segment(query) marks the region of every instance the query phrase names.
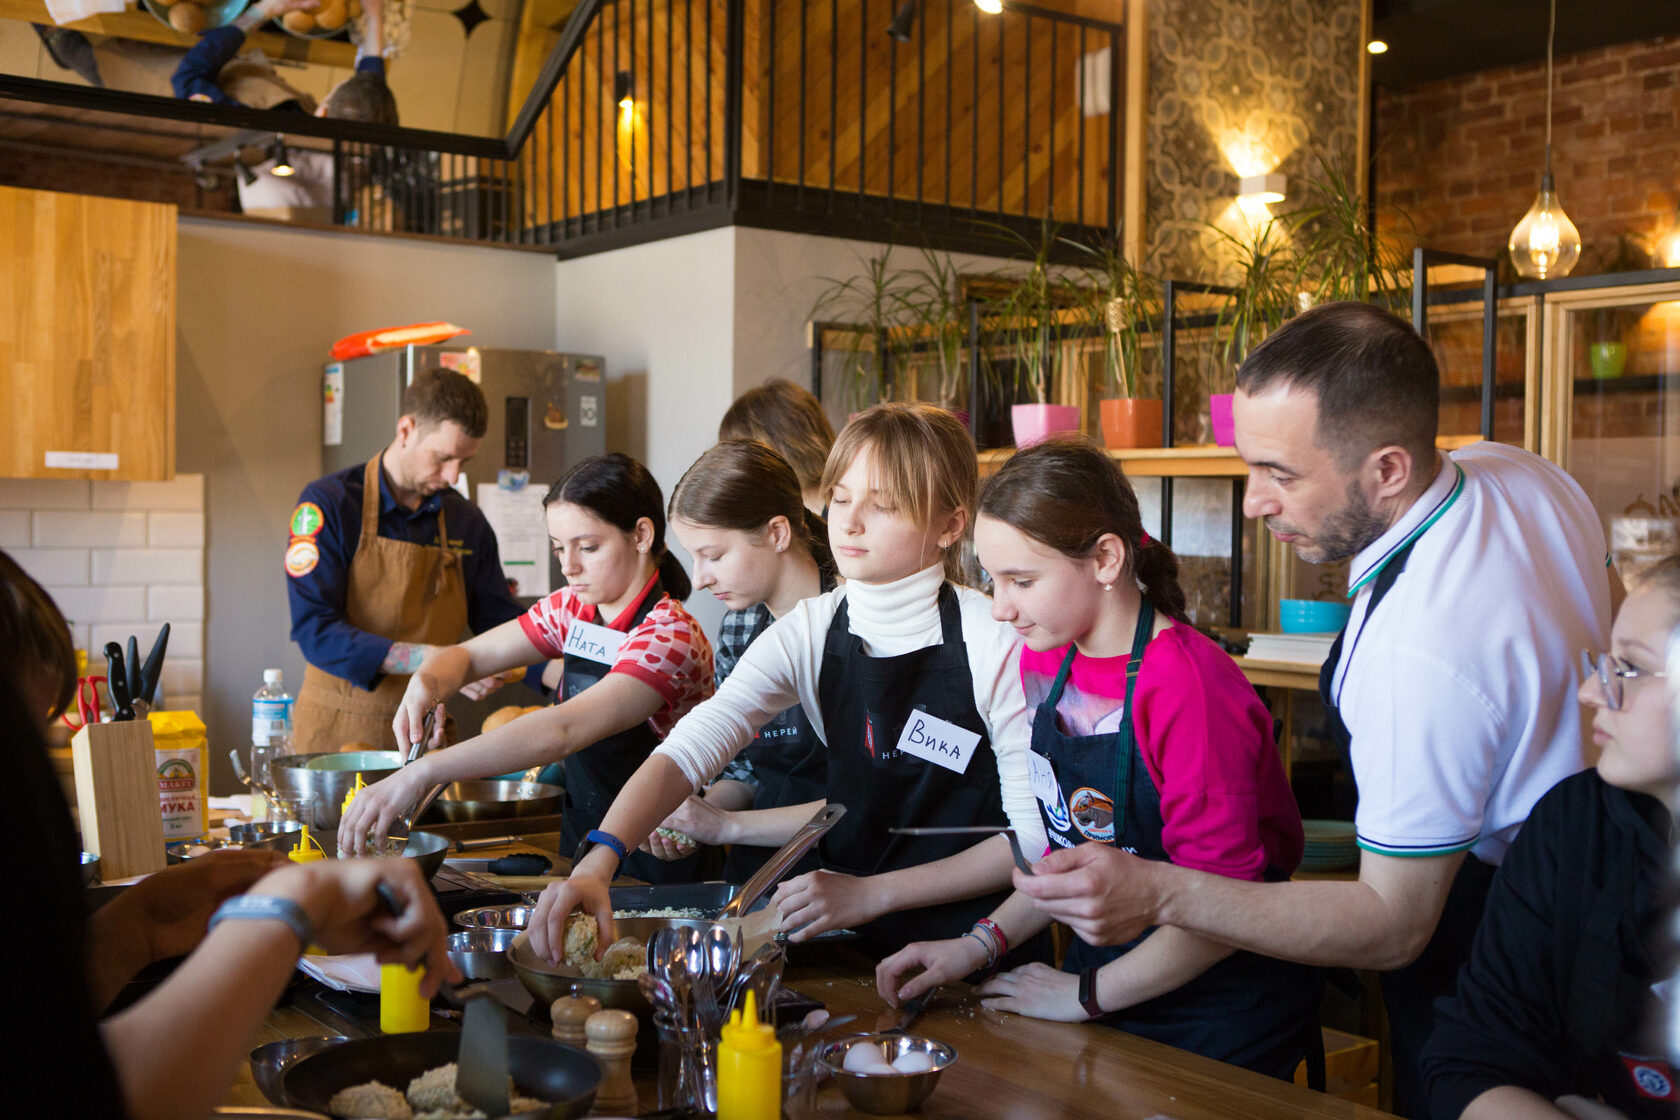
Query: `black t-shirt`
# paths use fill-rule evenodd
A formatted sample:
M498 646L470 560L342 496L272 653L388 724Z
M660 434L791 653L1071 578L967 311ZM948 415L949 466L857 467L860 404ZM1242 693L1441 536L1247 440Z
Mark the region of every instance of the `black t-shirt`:
M0 926L0 957L6 964L6 1042L0 1046L0 1084L7 1085L3 1113L15 1120L122 1117L125 1113L117 1080L99 1031L99 1015L86 977L86 906L78 864L79 840L43 738L35 728L35 714L27 711L9 684L0 680L0 761L6 776L0 783L0 819L6 823L17 858L7 860L13 912Z

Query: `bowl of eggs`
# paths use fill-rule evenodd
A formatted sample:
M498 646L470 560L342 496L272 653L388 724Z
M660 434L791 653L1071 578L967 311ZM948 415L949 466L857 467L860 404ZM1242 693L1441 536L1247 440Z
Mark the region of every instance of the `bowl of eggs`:
M918 1107L933 1091L942 1072L956 1061L957 1053L952 1046L927 1038L895 1034L868 1034L846 1038L825 1045L817 1058L830 1074L849 1103L860 1112L887 1115L910 1111Z

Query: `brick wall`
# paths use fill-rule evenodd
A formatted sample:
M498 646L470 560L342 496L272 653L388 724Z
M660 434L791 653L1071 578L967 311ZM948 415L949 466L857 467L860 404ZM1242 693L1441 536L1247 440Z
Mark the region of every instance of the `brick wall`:
M204 476L183 474L168 482L144 483L62 480L0 479L0 546L47 589L71 623L76 646L89 651L94 674L104 674L103 646L110 641L125 643L130 634L137 636L143 658L164 621L172 626L160 687L169 708L200 710L203 685L203 638L205 563Z
M1490 256L1502 253L1510 232L1535 199L1544 157L1545 69L1542 62L1467 75L1393 91L1378 90L1375 181L1380 223L1405 238L1405 229L1393 222L1396 209L1410 213L1423 244L1444 250ZM1661 234L1673 223L1680 190L1680 39L1672 36L1557 57L1553 113L1554 173L1561 203L1582 234L1583 254L1577 273L1598 272L1620 233Z

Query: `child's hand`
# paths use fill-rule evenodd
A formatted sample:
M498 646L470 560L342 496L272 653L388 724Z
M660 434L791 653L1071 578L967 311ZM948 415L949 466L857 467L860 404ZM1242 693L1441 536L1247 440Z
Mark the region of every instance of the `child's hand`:
M785 881L772 896L781 916L781 929L790 930L789 941L801 942L829 930L858 926L879 917L887 908L876 895L876 880L872 877L859 877L823 870L819 870Z
M988 980L977 989L979 995L993 997L983 1000L982 1006L990 1010L1010 1011L1040 1019L1070 1022L1083 1022L1090 1018L1078 1000L1078 974L1061 971L1044 964L1035 962L996 976Z

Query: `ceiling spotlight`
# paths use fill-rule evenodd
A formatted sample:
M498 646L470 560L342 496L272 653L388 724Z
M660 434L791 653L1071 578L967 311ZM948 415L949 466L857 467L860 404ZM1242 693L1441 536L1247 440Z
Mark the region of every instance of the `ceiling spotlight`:
M614 99L622 110L632 109L634 105L634 98L633 94L634 82L632 72L625 70L617 71L615 79Z
M1237 197L1240 202L1267 204L1285 201L1287 180L1285 174L1275 172L1271 173L1240 177Z
M244 162L242 158L236 155L233 161L234 166L242 183L246 186L253 186L257 181L258 177L254 171Z
M910 42L912 28L914 24L917 7L917 0L904 0L887 30L888 36L897 42L906 43Z
M290 162L288 152L282 136L277 133L269 152L273 164L270 169L272 174L279 177L289 177L294 174L295 169Z
M1374 39L1367 43L1367 52L1374 55L1386 53L1389 49L1389 45L1385 41L1378 39Z
M1003 7L1003 0L974 0L975 6L985 13L992 14L997 14L1001 12Z

